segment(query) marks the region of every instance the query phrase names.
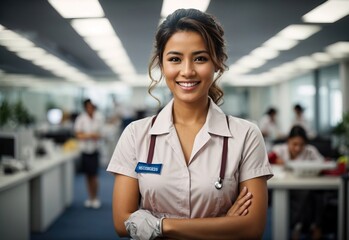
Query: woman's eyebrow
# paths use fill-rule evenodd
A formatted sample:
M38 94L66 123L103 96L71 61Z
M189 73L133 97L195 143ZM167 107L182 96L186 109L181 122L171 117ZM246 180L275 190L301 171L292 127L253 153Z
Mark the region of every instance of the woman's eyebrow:
M183 53L176 51L170 51L165 54L167 55L171 55L169 54L176 55L183 55ZM191 54L196 55L204 53L208 54L208 51L206 50L198 50L200 51L195 51Z
M182 53L175 51L170 51L165 54L167 55L172 55L170 54L175 55L184 55Z

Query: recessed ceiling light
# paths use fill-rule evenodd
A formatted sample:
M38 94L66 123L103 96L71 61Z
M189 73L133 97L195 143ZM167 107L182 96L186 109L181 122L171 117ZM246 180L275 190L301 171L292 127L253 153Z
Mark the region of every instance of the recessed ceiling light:
M341 0L330 0L320 5L303 16L302 19L304 22L319 23L331 23L335 22L349 14L349 1Z
M210 0L189 0L191 1L185 0L163 0L162 8L161 12L161 16L163 17L167 17L167 15L171 14L171 13L180 8L186 8L186 9L190 8L194 8L200 10L204 12L206 11L210 3Z
M73 27L81 36L86 37L92 36L109 35L115 34L113 28L108 19L104 18L97 18L93 19L75 19L70 22Z
M247 55L238 60L237 63L238 65L242 65L247 67L250 68L258 68L265 64L267 60L259 58L251 55Z
M119 38L114 34L110 35L103 36L105 35L98 36L94 36L86 37L83 39L88 43L91 48L97 51L100 50L107 49L105 50L109 49L122 46L122 44Z
M229 71L231 74L235 74L240 75L238 74L243 74L247 73L251 71L251 68L237 64L234 64L229 67Z
M98 0L49 0L49 2L63 18L89 18L104 17L104 13L102 8L100 5Z
M315 60L308 56L303 56L298 58L293 61L298 67L298 68L305 69L314 69L318 67L319 65Z
M255 56L259 58L268 60L276 58L279 54L280 53L276 50L271 48L265 47L260 47L258 48L257 48L251 52L251 55Z
M318 52L311 55L311 57L316 61L322 63L327 63L333 61L333 58L327 53L322 52Z
M342 41L330 45L325 48L326 52L330 54L333 57L337 58L341 58L345 57L349 55L349 42Z
M303 40L310 37L312 35L321 30L321 27L314 25L305 25L295 24L287 27L277 34L281 36L290 39L299 40Z
M273 49L282 51L283 50L288 50L292 48L298 44L298 41L293 39L289 39L282 37L278 36L274 36L263 44L265 46L269 47Z

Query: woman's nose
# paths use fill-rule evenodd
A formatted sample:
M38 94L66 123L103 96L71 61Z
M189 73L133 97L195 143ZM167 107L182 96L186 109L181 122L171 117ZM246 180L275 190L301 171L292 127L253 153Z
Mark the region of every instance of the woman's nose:
M188 62L184 62L182 66L181 73L182 76L188 78L189 78L195 75L195 70L193 64L194 63Z

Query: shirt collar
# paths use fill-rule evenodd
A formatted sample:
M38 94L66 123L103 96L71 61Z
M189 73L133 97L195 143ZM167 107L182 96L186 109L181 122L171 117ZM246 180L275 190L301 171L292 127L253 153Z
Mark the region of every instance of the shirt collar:
M211 98L208 98L210 102L208 112L205 123L203 127L207 132L212 134L221 136L232 137L232 135L229 129L227 121L226 116L222 110L215 104ZM171 128L173 128L173 117L172 113L173 103L173 98L160 112L157 117L152 128L150 129L149 134L153 135L157 135L169 133Z

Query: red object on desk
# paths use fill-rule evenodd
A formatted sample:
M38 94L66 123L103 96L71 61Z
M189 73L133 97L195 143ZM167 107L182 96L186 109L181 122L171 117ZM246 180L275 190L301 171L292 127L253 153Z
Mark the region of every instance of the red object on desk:
M277 156L275 152L269 152L268 155L269 162L272 164L276 164Z
M342 162L341 163L337 163L337 167L334 169L328 170L324 170L320 173L323 175L338 176L346 173L346 164Z

